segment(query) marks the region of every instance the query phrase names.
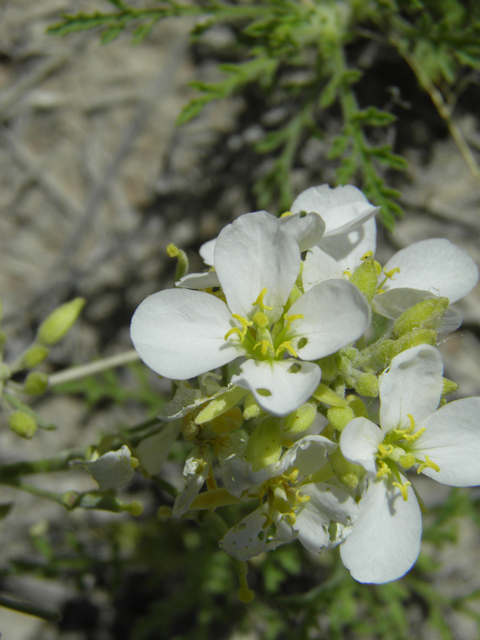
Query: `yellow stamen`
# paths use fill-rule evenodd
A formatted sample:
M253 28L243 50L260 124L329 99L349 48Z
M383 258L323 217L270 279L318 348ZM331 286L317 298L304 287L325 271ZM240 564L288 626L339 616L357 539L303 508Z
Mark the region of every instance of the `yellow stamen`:
M379 467L376 475L377 477L381 477L385 475L390 475L391 471L389 467L385 462L380 460L378 463Z
M361 260L365 260L374 256L373 251L369 250L362 256Z
M394 482L393 481L392 485L398 487L400 490L402 494L404 502L405 501L409 500L408 499L407 487L412 485L409 481L404 482L406 483Z
M400 272L400 268L396 267L387 272L387 271L384 270L384 272L387 277L387 278L392 279L395 274Z
M266 306L263 301L264 298L267 293L267 288L263 288L256 300L252 303L252 306L259 305L261 309L268 310L272 310L274 306L270 307Z
M344 270L343 273L343 275L349 278L350 278L352 274L350 270Z
M296 320L299 319L304 319L304 315L300 314L295 314L291 315L285 314L283 316L287 323L286 328L290 330L291 323Z
M238 334L240 338L240 342L243 342L249 326L253 326L253 322L249 321L245 318L237 314L232 314L232 317L238 321L242 326L241 331L238 327L234 327L225 334L224 339L227 340L229 336L234 334Z
M431 461L427 455L425 455L425 461L419 465L419 467L417 470L417 474L420 474L426 467L431 468L438 472L440 471L440 467L435 463Z
M266 355L267 351L270 347L272 347L271 343L267 340L263 340L261 341L256 343L254 347L254 351L257 347L261 347L261 351L262 355Z
M292 355L295 357L298 357L297 354L290 343L290 342L286 341L281 344L277 349L275 355L278 358L279 354L286 350Z

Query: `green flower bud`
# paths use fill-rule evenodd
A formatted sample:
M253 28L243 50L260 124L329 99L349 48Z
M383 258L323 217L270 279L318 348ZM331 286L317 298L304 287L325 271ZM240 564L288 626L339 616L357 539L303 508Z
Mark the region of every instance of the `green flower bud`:
M318 360L316 362L320 367L322 371L322 380L327 383L333 381L336 377L338 372L336 364L336 360L334 354L329 356L325 357Z
M19 368L24 368L28 369L32 368L36 366L45 360L49 353L49 349L43 345L37 344L33 344L27 349L20 359Z
M443 378L443 385L442 396L445 396L456 391L458 389L459 385L459 384L444 377Z
M280 421L276 418L271 417L265 419L256 426L250 437L246 448L245 455L246 460L252 464L253 471L257 471L279 460L282 448L282 427Z
M346 460L342 454L340 448L337 448L330 456L330 462L333 470L338 479L344 484L351 489L356 489L365 472L363 468L359 465L354 464Z
M44 373L34 371L36 372L30 372L26 378L23 386L23 390L25 394L32 395L39 395L43 394L46 390L48 386L48 375Z
M51 345L55 344L63 338L73 326L86 302L84 298L79 297L60 306L51 313L40 325L37 336L38 342L44 345Z
M20 411L15 411L10 414L7 420L8 425L11 431L12 431L21 437L28 439L32 438L38 428L35 419L30 414Z
M348 401L344 397L339 395L333 390L328 387L322 383L320 383L315 391L312 395L316 400L324 404L337 407L343 407L347 405Z
M368 302L372 301L376 291L378 275L375 263L372 255L371 257L365 258L362 263L355 271L350 278L350 282L356 286L366 298Z
M378 379L376 375L372 373L361 373L356 380L354 387L357 392L361 395L369 397L378 397Z
M393 329L393 335L398 338L415 329L438 329L449 304L448 297L437 298L424 300L414 305L408 309L395 321Z
M308 402L301 406L295 411L288 415L284 419L284 432L289 433L300 433L310 428L314 421L317 413L316 403Z
M9 380L12 374L10 367L5 363L1 362L0 363L0 381L5 381Z
M248 392L247 390L234 386L207 404L205 408L200 412L194 421L196 425L201 425L216 418L238 403Z
M423 344L427 344L433 346L437 343L437 331L432 329L417 329L405 334L396 341L396 355L410 348Z
M256 402L254 397L252 393L248 393L245 399L244 403L243 412L243 416L244 420L249 420L253 418L257 418L261 416L265 415L265 413Z
M342 431L346 426L355 416L354 412L350 406L346 406L344 407L330 407L327 412L327 418L332 426L338 431Z

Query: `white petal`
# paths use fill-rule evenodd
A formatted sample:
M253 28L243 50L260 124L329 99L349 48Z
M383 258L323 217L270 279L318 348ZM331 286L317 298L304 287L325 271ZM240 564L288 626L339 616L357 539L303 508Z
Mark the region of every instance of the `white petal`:
M200 491L208 476L211 465L211 460L210 456L206 450L202 451L197 448L192 451L186 460L183 473L185 480L185 486L182 492L176 497L173 509L173 516L178 518L188 511L193 501Z
M132 319L131 328L131 339L142 360L152 369L159 374L172 379L187 379L226 364L239 355L238 351L232 341L225 341L224 336L232 328L229 309L222 301L207 293L188 290L172 289L159 292L146 298L137 309Z
M480 397L474 397L459 400L449 403L430 416L423 424L425 430L414 444L415 451L428 455L431 460L440 467L439 473L430 468L425 468L423 473L443 484L454 486L473 486L480 485Z
M240 560L247 560L257 556L264 552L275 548L282 544L289 542L295 538L296 534L290 525L286 523L284 519L264 530L263 527L268 518L266 506L264 505L247 516L237 525L230 529L220 541L219 546L223 549L230 555Z
M304 359L312 360L332 354L361 337L368 326L370 321L370 308L364 297L354 285L345 280L327 280L312 288L295 302L289 310L289 315L303 314L303 319L294 320L291 326L297 337L307 339L306 345L297 349L298 356Z
M299 440L289 449L285 452L280 461L271 466L276 468L273 477L281 475L293 467L298 468L300 477L306 476L316 472L324 466L328 461L328 454L332 453L339 446L323 436L306 436Z
M372 206L360 190L351 185L341 186L332 189L328 185L314 186L302 192L294 201L291 208L292 213L302 212L315 212L323 218L326 224L325 236L345 232L355 228L365 222L379 211L379 207Z
M456 330L461 326L462 322L462 318L454 309L448 308L445 312L442 324L439 328L440 333L447 333L452 332Z
M389 369L379 377L379 392L381 404L380 413L380 425L385 432L398 428L405 428L410 426L409 414L413 417L417 428L437 409L443 388L443 364L439 353L434 347L427 345L421 345L404 351L392 359Z
M250 359L241 364L241 374L233 376L231 382L252 392L257 403L266 411L273 415L281 417L294 411L309 399L321 380L321 371L318 365L308 362L303 362L293 359L287 359L279 361L259 361Z
M301 252L305 251L319 243L323 237L325 230L325 223L321 217L315 213L310 213L306 215L300 214L295 214L283 217L279 219L281 228L298 241Z
M429 291L439 296L447 297L451 304L469 293L478 282L478 269L475 263L466 252L446 239L429 239L411 245L401 250L392 257L385 266L386 272L397 267L401 270L385 283L384 288L390 290L394 288L414 288Z
M295 283L300 267L300 251L297 241L283 230L278 219L264 211L260 211L243 215L222 230L216 242L214 258L215 267L227 301L232 312L250 319L258 310L258 306L253 304L263 289L268 289L263 302L268 307L273 307L272 311L265 311L272 323L282 315L284 306Z
M343 270L338 262L327 253L318 247L314 247L308 251L303 265L302 278L305 293L314 286L327 279L342 279L344 276Z
M341 451L343 455L348 461L363 466L366 471L375 475L376 471L375 455L378 450L378 445L382 443L386 434L374 423L362 417L358 417L350 421L341 433L340 442Z
M419 554L422 529L420 508L414 493L409 485L408 490L408 500L404 502L400 489L391 485L385 478L370 482L366 492L360 502L360 510L352 532L340 547L342 561L357 581L364 583L385 583L401 577L412 567Z
M302 487L302 494L310 496L310 500L301 506L296 513L297 519L293 527L298 533L298 537L303 546L313 553L320 553L323 548L330 548L341 542L348 533L358 514L359 509L354 499L345 491L337 487L323 483L309 484ZM336 537L330 540L329 526L331 522L337 525Z
M217 238L215 238L209 241L208 241L201 246L199 250L199 253L205 263L209 266L214 266L214 250Z
M180 288L185 288L197 290L211 288L220 286L217 273L214 271L207 271L209 272L188 274L175 283L176 286Z
M116 489L131 481L134 475L134 469L131 463L131 456L130 451L126 445L123 445L118 451L111 451L101 456L94 461L87 461L85 464L92 476L99 486L99 491L105 491L109 489Z
M142 440L135 450L135 454L144 469L151 475L159 474L170 453L172 446L180 431L181 422L172 422L163 426L163 429L158 433Z
M376 247L376 223L373 217L364 224L352 230L323 238L319 245L325 252L338 261L342 270L348 270L352 272L361 264L361 259L370 250L374 255Z

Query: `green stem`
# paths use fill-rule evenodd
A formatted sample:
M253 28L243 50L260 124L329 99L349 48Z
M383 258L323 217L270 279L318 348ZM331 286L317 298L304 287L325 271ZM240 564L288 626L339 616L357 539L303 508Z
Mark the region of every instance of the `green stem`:
M69 470L70 468L69 462L74 459L85 459L85 449L75 449L61 454L53 458L33 461L24 461L0 466L0 482L7 482L19 476Z
M140 359L136 351L132 349L121 354L83 365L74 367L49 376L49 386L52 387L68 382L94 375L103 371L109 369L129 364Z
M0 606L29 615L37 617L50 622L56 622L61 619L61 615L59 612L51 611L30 603L20 602L4 596L0 596Z

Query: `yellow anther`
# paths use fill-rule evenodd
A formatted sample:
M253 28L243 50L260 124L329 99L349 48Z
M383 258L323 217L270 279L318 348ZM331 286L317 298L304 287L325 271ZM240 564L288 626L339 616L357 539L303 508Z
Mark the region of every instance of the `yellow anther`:
M266 306L263 301L264 298L267 293L267 288L263 288L256 300L252 303L252 306L259 305L261 309L268 310L272 310L274 306L270 307Z
M289 480L290 482L294 482L296 481L299 474L299 469L295 467L294 467L289 474L284 474L285 479Z
M427 455L425 455L425 461L418 466L417 473L420 474L426 467L431 468L438 472L440 471L440 467L435 463L431 461Z
M243 342L245 335L238 327L235 327L231 329L225 334L224 338L225 342L230 336L234 334L238 334L240 338L240 342Z
M342 274L348 278L349 278L353 275L352 274L350 270L344 270Z
M310 496L308 495L302 495L298 493L296 495L296 501L299 503L304 503L309 501L310 500Z
M289 520L292 525L295 525L297 518L294 511L292 511L286 515L286 518Z
M373 255L373 251L369 250L362 256L361 260L367 260L368 258L372 258L374 254Z
M425 430L425 427L420 428L415 434L411 434L411 435L407 433L403 435L403 439L410 443L416 441Z
M232 314L232 317L238 321L242 325L242 329L237 328L239 327L234 327L225 334L224 339L227 340L229 336L234 334L238 334L240 338L240 342L243 342L249 326L253 326L253 323L245 318L237 314Z
M259 348L260 346L262 355L266 355L268 349L272 347L271 343L267 340L263 340L261 341L256 343L254 347L254 351L258 346Z
M170 258L171 257L177 257L179 252L179 249L172 243L171 243L167 246L166 251Z
M393 446L389 444L385 445L383 444L379 444L378 447L378 459L383 459L388 457L390 453L392 453L393 450Z
M387 271L384 269L384 272L387 277L387 278L392 279L395 274L400 272L400 268L397 267Z
M407 482L403 483L403 484L399 482L393 482L392 485L398 487L400 490L402 494L404 502L405 501L409 500L408 499L407 487L412 485L411 484L408 480Z
M293 213L289 211L287 211L283 213L280 215L280 219L281 218L287 217L293 215Z
M304 319L304 315L300 314L295 314L291 315L285 314L283 316L286 321L287 325L286 324L287 329L290 329L291 323L296 320L303 319Z
M290 342L286 341L281 344L277 349L274 356L278 357L282 352L286 350L292 355L295 357L298 357L297 354L290 343Z
M390 475L391 471L389 467L385 462L380 460L381 461L378 461L379 468L378 468L376 476L381 477L385 475Z
M258 311L252 318L254 323L259 327L264 328L268 326L269 322L267 315L261 311Z

